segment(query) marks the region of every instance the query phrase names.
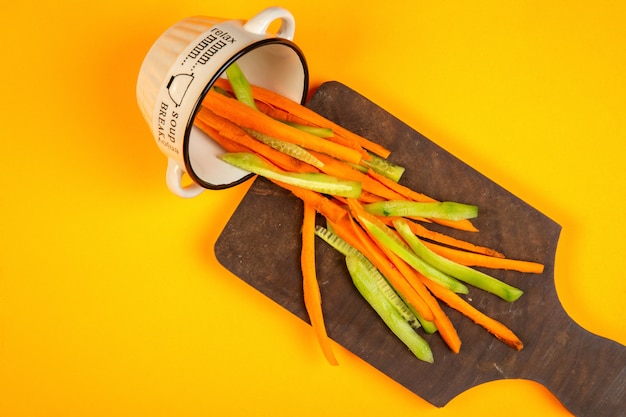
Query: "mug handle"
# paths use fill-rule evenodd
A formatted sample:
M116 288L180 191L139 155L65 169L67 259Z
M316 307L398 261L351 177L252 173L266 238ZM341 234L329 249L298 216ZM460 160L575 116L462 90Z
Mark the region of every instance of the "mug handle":
M287 10L281 7L273 6L263 10L246 22L243 27L247 31L261 35L265 35L269 26L274 20L281 19L281 25L276 36L290 40L293 40L295 29L295 20L292 14Z
M168 157L168 164L166 172L166 183L168 187L172 192L180 197L187 198L192 198L197 196L203 192L204 188L195 183L184 186L182 184L182 178L185 171L172 159Z

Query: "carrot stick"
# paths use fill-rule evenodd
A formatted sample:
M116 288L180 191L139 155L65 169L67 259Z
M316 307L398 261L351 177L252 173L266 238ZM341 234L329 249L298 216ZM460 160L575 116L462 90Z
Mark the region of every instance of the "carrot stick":
M319 172L315 168L310 165L274 149L271 147L253 138L242 129L230 121L217 115L207 108L201 108L197 114L193 123L223 146L227 146L232 149L234 146L223 143L220 143L220 136L237 143L254 152L266 158L278 166L287 171L296 172ZM231 151L231 149L225 149Z
M424 194L415 191L401 184L397 183L370 169L367 174L399 194L403 195L407 199L420 202L436 202L437 200ZM441 219L432 219L433 222L461 230L474 232L478 231L470 220L465 220L453 221Z
M384 198L366 191L362 190L361 195L362 196L358 199L363 203L370 203L384 201L386 200Z
M424 301L420 295L390 262L371 240L367 234L347 215L345 218L338 222L329 222L336 234L348 243L365 255L380 271L389 281L393 288L410 304L428 321L433 321L433 314L429 307Z
M460 353L461 341L456 330L447 315L443 311L437 308L433 310L432 309L433 319L441 336L451 350L455 353ZM354 199L347 199L348 205L351 211L359 216L372 219L376 217L366 212L360 204ZM384 245L373 236L369 234L368 235L380 250L385 251ZM421 283L428 279L424 278Z
M497 269L513 270L528 273L535 273L539 274L543 272L544 265L539 263L528 261L513 259L489 256L483 254L464 251L447 247L429 242L423 241L424 244L434 252L460 264L467 266L476 266Z
M341 206L328 198L317 192L298 187L283 183L279 181L271 180L276 184L292 192L297 197L301 199L304 203L314 207L316 211L330 221L338 222L347 215L347 211Z
M197 118L194 121L194 125L209 136L222 147L225 151L230 152L248 152L252 150L241 143L233 140L224 136L211 126L204 121Z
M314 126L331 128L335 134L358 144L363 148L368 150L384 158L390 156L390 151L382 146L350 131L318 114L310 109L295 102L272 91L256 85L251 85L253 95L257 101L264 102L274 108L282 111L283 120L289 120L293 117L292 121L303 124L310 124ZM220 79L214 84L226 89L231 88L222 79Z
M327 154L352 163L359 163L362 157L361 152L315 136L275 120L268 116L236 100L211 90L206 94L202 105L207 107L216 114L240 126L254 130L275 138L299 145L305 148Z
M303 283L304 303L312 325L323 352L328 362L332 365L338 365L331 346L330 340L327 334L323 316L321 295L319 285L316 274L315 255L315 221L316 209L311 205L304 202L304 211L302 227L302 237L301 266L303 278Z
M344 179L352 180L361 182L363 190L386 199L395 199L402 198L402 196L386 187L381 184L367 175L350 166L342 161L336 159L313 151L311 153L324 164L323 167L318 168L324 173Z
M505 344L519 351L523 348L523 343L510 329L500 322L486 315L478 310L455 293L440 285L427 279L423 279L424 283L434 295L452 308L458 311L478 324L482 326Z
M289 113L281 109L279 109L268 103L261 101L256 100L255 103L258 109L264 113L278 120L285 121L289 120L295 123L306 125L307 123L305 120L289 114Z
M435 223L445 226L463 231L472 232L478 232L478 230L472 223L469 219L457 220L456 221L443 219L430 219Z
M480 253L492 257L504 258L504 255L493 249L473 244L473 243L458 239L445 234L430 230L418 223L409 220L408 224L411 229L411 231L421 238L428 239L435 242L477 253ZM397 217L385 216L377 216L382 222L389 226L393 226L393 220L397 219Z

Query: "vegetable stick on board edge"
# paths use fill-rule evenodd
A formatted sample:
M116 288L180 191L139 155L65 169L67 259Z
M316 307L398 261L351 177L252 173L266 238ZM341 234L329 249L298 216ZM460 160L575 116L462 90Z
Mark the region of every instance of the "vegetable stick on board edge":
M316 211L313 206L305 202L302 226L301 266L303 278L303 289L305 306L309 316L310 321L322 350L329 364L335 366L339 364L333 352L330 340L327 334L323 316L321 295L316 273L315 256L315 219Z

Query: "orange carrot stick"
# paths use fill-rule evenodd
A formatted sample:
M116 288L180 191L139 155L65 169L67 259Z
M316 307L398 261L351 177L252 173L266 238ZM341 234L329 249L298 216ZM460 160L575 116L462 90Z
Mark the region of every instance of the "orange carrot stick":
M424 194L415 191L401 184L397 183L370 169L367 174L394 191L402 195L407 199L420 202L436 202L437 200ZM432 219L432 221L442 225L448 226L456 229L475 232L478 231L474 225L468 219L456 221L453 221L441 219Z
M223 148L226 152L250 152L251 149L238 142L226 137L221 134L215 129L204 121L197 118L194 121L194 125L208 135Z
M305 148L334 156L338 159L354 163L360 163L362 156L360 152L313 135L278 121L245 104L216 92L212 89L206 94L202 105L207 107L216 114L231 121L237 125L257 131L280 140L296 144Z
M435 223L452 228L464 231L471 232L478 232L478 230L472 223L469 219L457 220L456 221L443 219L430 219Z
M500 322L486 315L478 310L454 292L436 283L425 278L424 283L434 295L452 308L458 311L478 324L482 326L505 344L519 351L523 348L523 343L510 329Z
M380 271L389 281L393 288L404 297L405 300L410 304L428 321L433 321L433 314L429 307L424 301L419 294L407 281L378 248L371 240L367 234L348 216L347 216L339 222L329 222L334 232L344 240L366 256Z
M528 261L489 256L483 254L464 251L447 247L429 242L423 241L426 246L435 252L462 265L483 267L497 269L515 270L520 272L541 274L543 272L544 264Z
M231 152L234 147L224 142L220 143L220 137L224 137L228 140L235 142L261 156L265 157L276 165L287 171L294 172L318 172L317 169L308 164L296 159L277 150L253 138L242 129L230 121L217 115L207 108L201 108L197 114L193 123L223 146L228 146Z
M258 109L264 113L278 120L285 121L291 120L290 121L304 125L308 125L306 121L302 119L292 115L285 111L277 108L268 103L261 101L256 100L255 103Z
M314 207L305 202L302 229L302 237L301 266L303 278L303 283L304 303L312 325L323 352L326 358L331 365L337 365L338 363L334 355L330 341L327 334L323 316L321 295L319 285L316 274L315 255L315 219L316 211Z
M318 114L306 107L299 104L270 90L255 85L251 85L253 96L257 101L264 102L277 109L282 110L283 117L287 120L293 115L296 119L291 119L297 123L313 125L319 127L331 128L335 134L358 144L363 148L368 150L384 158L390 156L390 151L382 146L350 131ZM231 88L221 79L214 84L226 89Z
M370 203L378 202L383 201L387 201L384 198L366 191L362 190L361 195L358 200L365 204Z

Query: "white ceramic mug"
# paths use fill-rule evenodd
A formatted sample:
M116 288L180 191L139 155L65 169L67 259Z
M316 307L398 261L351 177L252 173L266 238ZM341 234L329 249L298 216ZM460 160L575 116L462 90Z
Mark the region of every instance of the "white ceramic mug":
M137 100L142 113L149 125L157 145L167 157L166 184L172 192L182 197L193 197L208 189L222 189L241 183L252 175L220 160L217 156L224 152L213 140L193 125L193 120L202 100L217 78L224 76L225 69L236 60L251 83L270 89L297 102L304 103L308 88L308 68L301 50L292 42L295 30L295 21L291 13L281 7L269 7L247 21L222 19L198 16L183 20L171 27L159 37L147 54L140 69L137 84ZM280 19L280 27L276 34L268 33L268 26ZM183 185L183 177L186 172L192 183Z

